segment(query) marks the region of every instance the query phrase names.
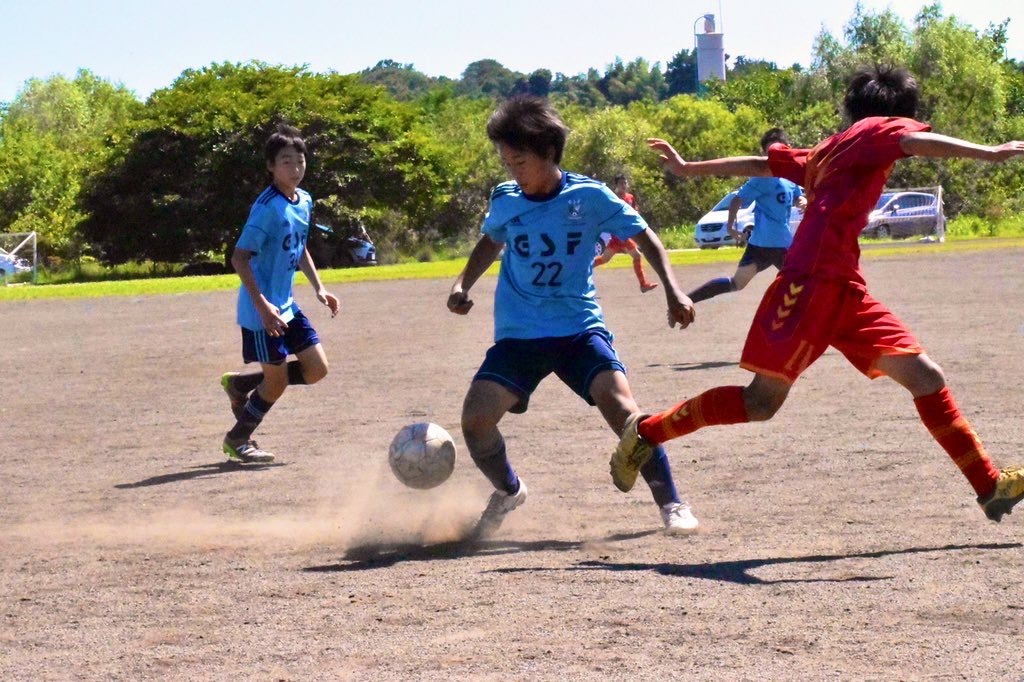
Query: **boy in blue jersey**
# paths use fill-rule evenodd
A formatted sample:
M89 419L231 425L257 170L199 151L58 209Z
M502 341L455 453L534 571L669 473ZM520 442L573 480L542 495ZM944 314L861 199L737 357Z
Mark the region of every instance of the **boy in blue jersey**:
M767 177L751 177L737 192L729 206L727 229L738 245L747 242L746 248L733 276L712 279L691 292L689 296L694 303L725 293L742 290L755 275L771 266L781 270L782 264L793 237L789 226L790 208L795 205L802 209L806 204L802 189L794 183L783 178ZM748 238L736 230L735 225L738 210L744 200L755 202L753 230ZM772 128L763 135L760 142L764 154L773 143L790 144L781 128Z
M316 332L293 298L294 272L301 269L311 284L319 301L329 308L333 317L338 313L339 301L324 288L306 246L312 208L311 196L299 187L306 169L306 146L298 130L289 126L280 126L265 143L265 158L273 183L255 200L230 261L242 281L237 306L237 321L241 328L244 363L260 362L260 369L243 373L229 372L222 376L221 383L230 400L236 423L223 440L223 450L232 462L271 462L275 456L259 448L250 437L289 384L314 384L328 374L328 363Z
M474 537L483 538L495 533L507 514L525 502L527 489L508 461L504 439L496 426L505 413L525 413L531 395L542 379L552 372L590 404L596 405L611 428L621 434L627 419L637 408L597 300L593 277L593 252L602 231L624 239L634 239L664 284L670 323L685 327L695 318L692 303L679 289L660 241L634 209L613 194L604 184L581 175L561 171L560 164L568 130L546 99L521 95L502 103L488 121L487 132L512 180L494 188L480 238L452 288L446 305L453 313L467 315L473 304L468 291L504 249L495 299L495 344L490 348L467 393L462 412L462 433L473 461L496 489L475 528ZM695 532L698 522L676 492L664 449L657 452L643 470L669 533Z

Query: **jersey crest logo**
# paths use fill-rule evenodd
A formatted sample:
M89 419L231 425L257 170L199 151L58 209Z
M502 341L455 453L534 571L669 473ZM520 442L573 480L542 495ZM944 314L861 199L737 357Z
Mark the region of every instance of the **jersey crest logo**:
M514 216L511 220L509 224L519 226L517 225L522 225L522 222L519 216Z
M571 220L578 220L582 219L582 204L581 200L568 200L568 218Z

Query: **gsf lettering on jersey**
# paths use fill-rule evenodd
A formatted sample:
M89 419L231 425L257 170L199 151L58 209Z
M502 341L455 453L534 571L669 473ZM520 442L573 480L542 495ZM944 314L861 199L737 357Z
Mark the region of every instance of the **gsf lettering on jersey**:
M555 240L558 237L564 236L564 254L570 256L575 254L577 248L582 241L582 232L569 232L564 235L557 235L555 239L546 233L534 235L540 243L535 242L531 244L531 234L517 234L513 239L513 249L518 256L528 258L534 255L547 258L558 255L558 245Z
M573 256L582 242L582 232L575 231L553 236L545 232L534 235L520 234L515 236L512 241L512 249L517 256L526 259L535 258L552 259L543 261L539 260L529 263L534 276L531 282L534 286L557 287L562 285L561 273L564 267L561 257Z
M287 233L282 242L282 250L289 253L290 265L293 269L297 269L302 254L305 248L307 236L299 233Z

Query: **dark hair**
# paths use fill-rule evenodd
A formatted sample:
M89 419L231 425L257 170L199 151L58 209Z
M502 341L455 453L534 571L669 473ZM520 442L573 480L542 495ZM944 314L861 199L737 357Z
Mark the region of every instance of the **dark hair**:
M873 116L892 116L912 118L916 117L919 94L918 82L905 68L886 65L876 65L872 67L860 67L848 83L843 102L843 110L851 123Z
M623 174L617 174L613 180L613 187L618 185L623 182L628 182L628 178Z
M501 143L520 151L528 151L542 157L547 157L553 150L554 154L553 161L560 164L569 130L550 103L544 98L527 95L519 95L506 100L500 104L491 116L487 124L487 136L493 143Z
M286 147L290 146L305 156L307 155L306 145L298 129L289 125L282 124L277 126L275 132L270 135L265 144L265 158L268 163L273 163L276 159L279 152Z
M782 143L788 146L790 142L783 129L776 127L768 130L763 134L760 140L761 149L766 152L771 145L777 143Z

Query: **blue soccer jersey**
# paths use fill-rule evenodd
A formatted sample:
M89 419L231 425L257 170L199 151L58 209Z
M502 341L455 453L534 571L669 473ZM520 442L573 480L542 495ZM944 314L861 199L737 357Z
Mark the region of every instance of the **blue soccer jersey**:
M756 201L754 212L754 228L748 242L755 246L775 248L788 248L792 242L793 236L789 226L790 211L795 199L803 194L802 189L791 181L773 177L752 177L737 191L740 199Z
M260 291L269 302L278 308L283 319L288 323L298 309L292 294L294 277L307 242L312 208L312 197L305 191L298 188L295 202L287 198L272 184L255 200L236 247L254 252L250 264ZM242 286L238 297L237 321L240 326L252 330L263 330L263 323L246 288Z
M563 172L561 186L553 196L538 198L525 195L517 183L510 181L497 186L491 196L489 211L484 221L482 232L505 247L495 297L495 340L506 338L526 339L569 336L589 329L605 327L593 280L594 249L603 231L625 240L646 229L647 225L637 212L613 194L604 184L579 174Z

